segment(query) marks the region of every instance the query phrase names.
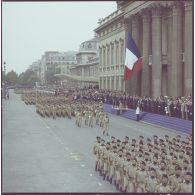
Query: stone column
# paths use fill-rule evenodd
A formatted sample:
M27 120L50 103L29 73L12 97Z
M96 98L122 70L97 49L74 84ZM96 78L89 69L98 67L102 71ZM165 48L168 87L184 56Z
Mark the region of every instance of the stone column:
M161 40L162 42L161 27L162 23L161 18L161 9L160 5L155 5L157 6L153 6L152 13L152 97L155 98L160 96L161 94L161 81L162 65L161 61L162 51L162 47Z
M171 93L172 89L170 84L171 78L171 72L172 60L172 56L171 58L172 54L172 9L169 9L168 12L168 34L167 41L168 45L167 48L167 79L168 77L167 81L168 79L167 92L168 96L171 96Z
M184 94L187 95L192 94L192 74L193 76L192 67L192 50L193 52L192 44L193 40L192 31L192 1L186 1L185 4L185 27L184 44L185 42L184 49Z
M104 49L105 47L105 65L106 69L108 64L107 63L107 56L108 58L107 53L107 46L105 45Z
M183 29L182 22L182 6L181 2L177 2L179 1L173 3L172 14L173 25L172 34L172 57L171 76L171 94L173 97L177 97L182 95L182 91L183 87L182 82L182 27Z
M132 18L132 37L135 43L139 50L140 50L140 26L139 15L133 15ZM140 95L140 93L141 89L139 89L139 85L138 84L140 78L141 80L140 76L140 72L134 75L130 78L131 84L131 88L130 93L131 95L135 94Z
M124 40L125 48L126 48L126 45L128 37L128 33L130 32L131 34L131 28L132 30L131 26L131 22L130 18L125 18L124 20L125 34L125 42ZM129 94L131 87L131 82L130 81L132 80L127 80L126 82L125 80L124 87L125 92L128 92ZM125 50L124 52L126 53L126 49Z
M114 76L114 90L118 89L117 88L117 76Z
M105 89L108 89L108 79L106 75L105 78Z
M145 9L140 13L142 13L143 29L143 48L142 54L143 52L142 58L143 62L142 75L142 84L141 95L144 96L151 96L150 92L151 90L149 74L149 66L148 68L149 61L149 57L151 50L151 14L149 10L150 9Z
M122 85L122 83L121 76L118 76L118 90L121 91L123 90Z

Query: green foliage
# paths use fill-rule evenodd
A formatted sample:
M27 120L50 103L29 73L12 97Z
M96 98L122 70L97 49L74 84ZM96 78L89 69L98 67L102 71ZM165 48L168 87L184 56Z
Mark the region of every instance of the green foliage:
M17 84L18 80L18 76L17 73L12 70L13 71L8 72L5 77L5 79L7 83L7 84L12 85Z
M19 84L26 85L35 85L35 82L39 82L39 78L38 78L36 73L29 69L19 75Z

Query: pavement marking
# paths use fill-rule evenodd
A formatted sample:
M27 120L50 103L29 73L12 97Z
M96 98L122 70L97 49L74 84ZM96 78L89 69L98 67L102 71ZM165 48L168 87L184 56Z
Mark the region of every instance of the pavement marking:
M92 176L92 173L89 175Z
M99 181L98 184L99 186L103 186L102 185Z
M81 164L81 167L85 167L85 165L83 164Z

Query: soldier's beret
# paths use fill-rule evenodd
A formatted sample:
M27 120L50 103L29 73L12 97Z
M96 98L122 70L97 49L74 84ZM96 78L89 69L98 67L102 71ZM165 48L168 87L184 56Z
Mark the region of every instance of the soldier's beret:
M188 164L189 164L189 161L186 159L183 161Z
M190 172L186 172L186 175L188 175L192 176L192 173Z
M108 145L110 145L110 142L107 142Z
M157 157L158 159L158 153L156 153L155 152L154 157Z
M166 137L169 138L169 136L167 135L165 135L165 139Z
M181 136L179 135L176 136L177 138L181 138Z
M149 138L147 138L147 141L151 142L151 139Z
M177 156L175 154L174 157L175 158L177 159Z
M101 141L105 142L104 138L103 140L102 138Z
M146 153L144 154L149 156L149 153L145 152Z
M156 135L154 135L153 138L158 138L158 136Z
M157 171L152 167L151 166L150 171Z
M164 174L161 176L168 179L168 176L165 174Z
M129 140L129 137L128 136L124 137Z
M114 136L111 136L111 140L112 138L116 139L115 138Z
M123 152L123 151L124 150L120 149L117 151L120 152L120 151Z
M117 147L115 146L113 146L113 149L117 149Z
M160 139L159 140L160 142L164 142L164 140Z
M175 167L175 170L182 170L182 169L179 165Z
M143 161L141 161L142 166L143 165L145 165L147 164Z
M141 134L139 137L140 138L144 138Z
M122 147L122 149L125 149L125 147Z
M176 141L176 138L171 139L174 141Z
M117 142L121 142L118 138L117 141Z
M162 161L160 162L166 165L165 161Z
M166 155L168 154L165 152L165 151L161 152Z
M132 155L128 152L127 154L126 152L126 155L130 155L130 156Z
M98 136L95 138L99 139L102 138Z
M131 140L136 142L136 139L133 139Z

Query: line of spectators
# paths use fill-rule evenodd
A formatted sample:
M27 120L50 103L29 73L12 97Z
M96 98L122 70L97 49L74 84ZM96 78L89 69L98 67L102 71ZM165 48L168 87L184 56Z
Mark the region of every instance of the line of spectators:
M165 96L161 96L155 99L153 99L150 97L145 97L147 96L142 97L136 96L137 95L132 96L127 93L124 92L112 91L92 89L84 88L86 89L77 89L73 92L75 100L76 99L88 99L96 101L101 101L104 103L110 104L118 108L121 103L123 108L127 108L136 109L136 106L139 104L142 111L158 114L170 116L172 117L176 117L192 121L193 113L193 109L192 100L191 96L185 97L174 97L176 98Z

